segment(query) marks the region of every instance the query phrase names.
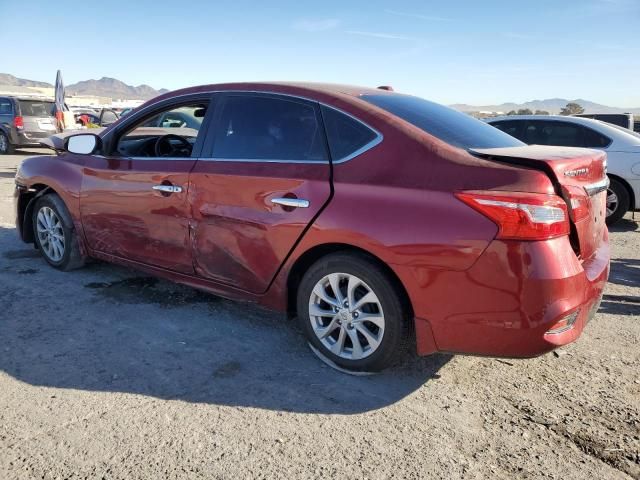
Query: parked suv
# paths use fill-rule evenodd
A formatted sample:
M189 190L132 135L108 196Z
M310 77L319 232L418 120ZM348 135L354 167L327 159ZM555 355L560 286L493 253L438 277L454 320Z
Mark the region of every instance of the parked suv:
M14 148L34 146L40 146L40 141L57 132L54 113L55 101L34 98L12 97L0 97L0 154L10 154Z

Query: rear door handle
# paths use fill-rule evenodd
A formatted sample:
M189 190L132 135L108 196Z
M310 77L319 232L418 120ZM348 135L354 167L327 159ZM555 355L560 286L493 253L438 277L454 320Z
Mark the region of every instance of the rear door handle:
M310 206L310 202L304 199L292 198L282 197L284 198L275 198L271 199L271 202L276 205L293 208L307 208Z
M155 185L151 187L154 190L169 194L174 193L181 193L182 191L182 187L178 186L170 185Z

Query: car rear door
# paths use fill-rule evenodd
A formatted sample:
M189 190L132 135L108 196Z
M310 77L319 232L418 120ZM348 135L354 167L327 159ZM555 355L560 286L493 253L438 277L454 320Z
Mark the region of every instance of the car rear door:
M216 100L216 117L208 133L202 159L198 159L190 178L193 221L192 234L195 270L199 276L255 293L264 292L299 239L331 198L331 168L319 104L306 100L282 95L239 92L220 94Z
M96 252L182 273L193 274L192 250L190 242L189 225L191 217L191 207L189 201L189 173L195 164L200 151L210 112L201 121L198 129L144 127L149 119L179 108L189 108L193 111L208 109L210 94L205 96L197 95L185 99L179 104L170 103L147 114L143 111L119 125L111 138L107 137L105 144L107 151L104 156L93 155L88 157L85 163L80 202L80 207L84 233L90 248ZM175 134L191 140L195 143L190 155L186 154L167 156L152 154L152 144L164 134Z

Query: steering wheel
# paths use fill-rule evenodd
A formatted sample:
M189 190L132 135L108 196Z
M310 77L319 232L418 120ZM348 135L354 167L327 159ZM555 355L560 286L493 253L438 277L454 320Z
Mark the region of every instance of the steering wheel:
M184 137L174 134L168 134L158 138L155 143L154 150L156 156L161 157L172 157L170 156L186 157L190 156L193 148L190 142ZM179 145L172 144L172 140L178 141Z

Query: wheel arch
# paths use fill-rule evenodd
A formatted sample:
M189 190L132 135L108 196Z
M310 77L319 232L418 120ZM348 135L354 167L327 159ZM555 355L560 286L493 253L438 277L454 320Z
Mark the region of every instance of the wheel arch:
M626 190L629 195L630 201L630 211L636 210L636 201L635 194L631 186L624 178L619 176L615 174L607 173L608 176L612 179L614 179L620 183Z
M53 193L62 199L62 198L58 192L50 186L43 183L35 183L26 192L21 195L18 204L18 209L17 214L20 221L21 229L21 237L24 242L29 243L33 243L35 242L33 227L33 209L38 199L46 194Z
M287 297L287 312L291 316L296 312L296 301L298 286L305 272L317 261L324 256L335 253L351 253L365 257L379 265L384 270L392 284L397 290L401 297L402 302L406 305L410 318L414 317L413 307L410 298L406 289L396 272L385 262L377 256L362 248L350 244L340 243L326 243L313 246L298 257L292 265L288 272L286 285Z

